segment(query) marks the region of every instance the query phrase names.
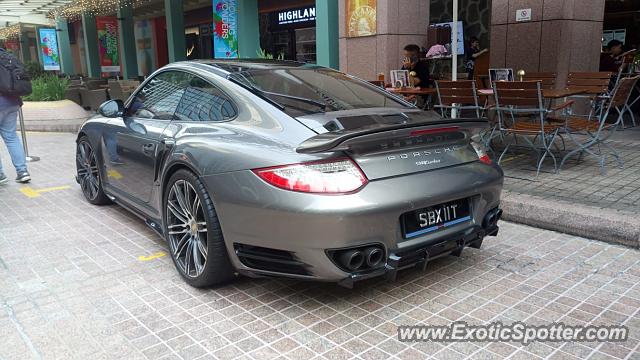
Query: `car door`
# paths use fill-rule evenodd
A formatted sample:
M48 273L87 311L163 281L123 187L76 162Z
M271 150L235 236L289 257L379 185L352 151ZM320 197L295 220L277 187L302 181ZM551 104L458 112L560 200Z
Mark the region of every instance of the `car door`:
M107 172L107 182L110 189L136 203L143 205L149 204L154 183L158 158L161 154L161 142L164 138L163 131L175 116L176 109L185 89L188 74L172 70L158 73L138 90L127 105L123 117L111 119L104 134L103 150Z

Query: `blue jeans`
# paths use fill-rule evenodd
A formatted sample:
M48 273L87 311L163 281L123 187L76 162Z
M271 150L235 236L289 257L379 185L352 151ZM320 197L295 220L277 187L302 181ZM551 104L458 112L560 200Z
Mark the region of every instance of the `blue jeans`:
M0 109L0 134L6 145L10 155L13 164L17 173L27 171L26 159L22 143L16 132L16 125L19 106L7 106ZM4 173L1 160L0 162L0 174Z

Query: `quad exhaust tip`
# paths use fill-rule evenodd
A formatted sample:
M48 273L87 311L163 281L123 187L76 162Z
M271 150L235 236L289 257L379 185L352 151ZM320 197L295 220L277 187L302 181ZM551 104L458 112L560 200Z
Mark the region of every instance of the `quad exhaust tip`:
M363 254L360 250L350 250L345 252L340 255L340 261L344 267L351 271L355 271L359 269L365 262L365 258Z
M373 269L378 267L385 263L384 255L385 253L381 245L369 245L356 248L335 250L329 250L328 254L341 269L347 272L365 271Z
M383 254L382 250L376 247L369 247L364 251L366 260L367 267L368 266L372 268L375 267L379 265L383 258Z
M496 226L501 217L503 212L502 209L496 208L487 213L485 216L483 223L483 227L486 229L490 229Z

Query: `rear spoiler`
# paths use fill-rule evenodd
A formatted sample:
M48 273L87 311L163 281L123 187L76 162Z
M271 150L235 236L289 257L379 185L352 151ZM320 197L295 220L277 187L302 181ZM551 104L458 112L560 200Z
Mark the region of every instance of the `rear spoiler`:
M303 142L296 148L296 152L305 154L318 153L330 151L342 151L349 150L351 145L356 143L378 141L388 141L394 138L404 138L422 134L444 132L488 127L488 119L440 119L435 121L434 120L401 124L378 124L354 129L334 131L323 133L310 138Z

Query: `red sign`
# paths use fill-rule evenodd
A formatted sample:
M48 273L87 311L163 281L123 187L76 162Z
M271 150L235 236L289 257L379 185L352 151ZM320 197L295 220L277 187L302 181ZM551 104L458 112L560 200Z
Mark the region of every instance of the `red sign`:
M19 44L18 40L5 40L4 45L6 50L16 53L19 51Z
M120 68L118 40L118 25L116 17L96 17L96 24L98 39L98 47L101 67L101 71L106 73L115 72L120 72Z

